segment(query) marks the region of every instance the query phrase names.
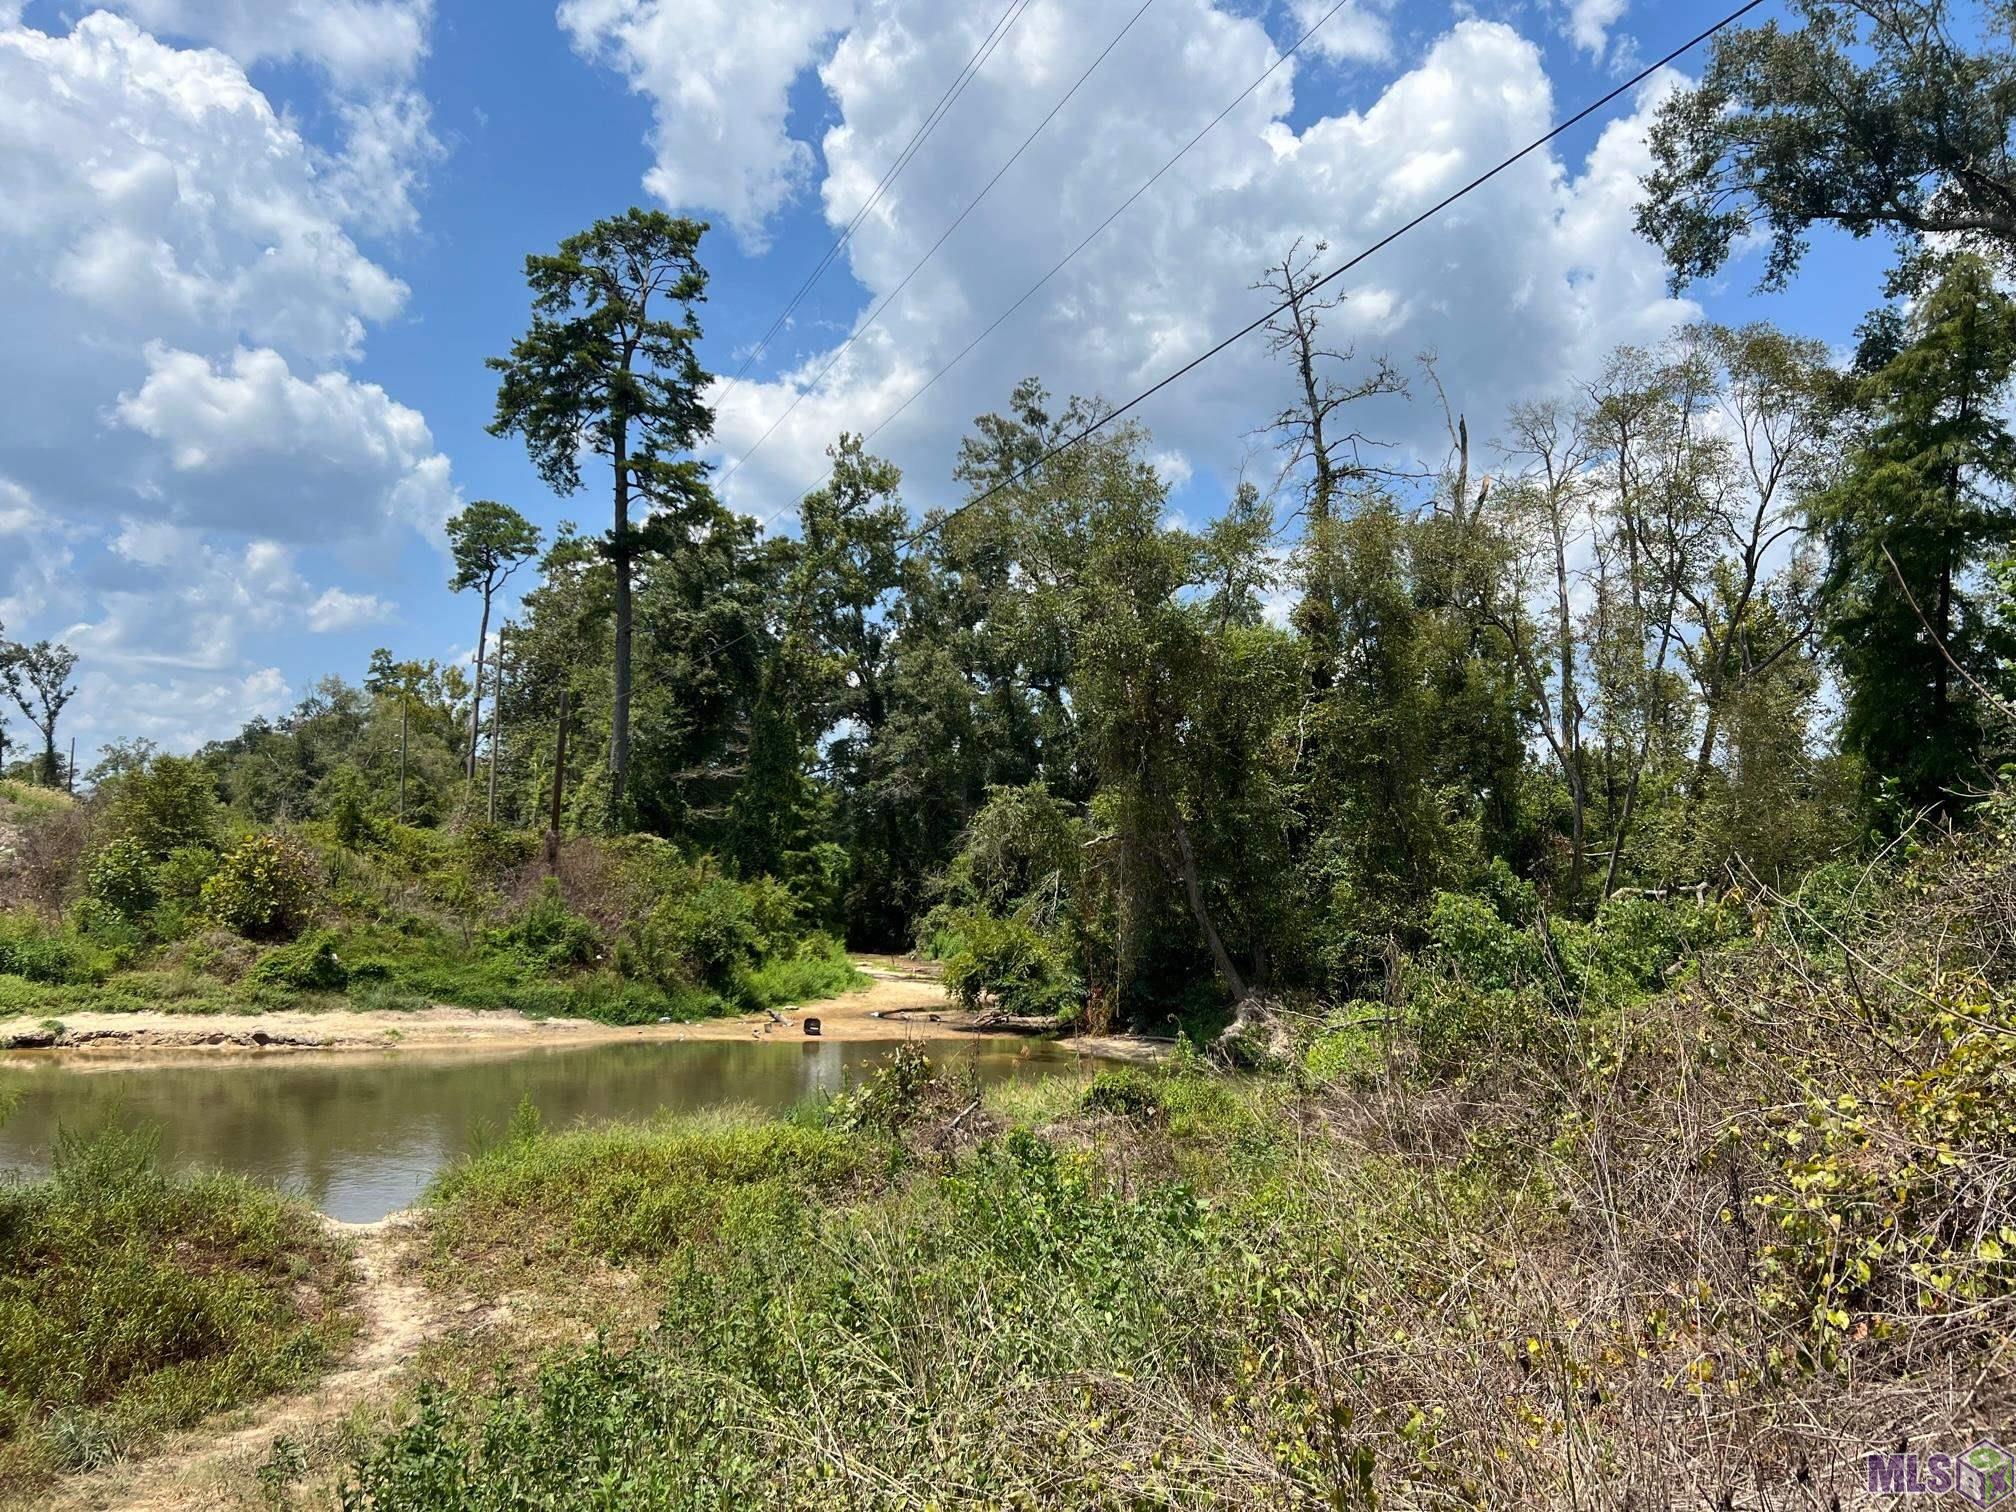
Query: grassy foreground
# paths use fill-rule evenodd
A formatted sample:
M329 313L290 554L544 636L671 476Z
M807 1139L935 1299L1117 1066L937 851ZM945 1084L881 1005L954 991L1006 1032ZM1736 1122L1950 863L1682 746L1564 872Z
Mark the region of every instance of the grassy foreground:
M1274 1016L1265 1069L1230 1075L1185 1050L1164 1064L987 1088L906 1046L861 1088L778 1121L733 1114L549 1131L531 1109L440 1181L416 1242L445 1317L482 1316L432 1344L404 1394L242 1470L243 1501L361 1508L1816 1507L1857 1505L1868 1451L1963 1449L2010 1420L2016 1381L2016 850L1998 817L1977 834L1876 869L1826 874L1797 899L1752 891L1704 907L1633 902L1575 926L1528 911L1522 897L1443 899L1428 950L1397 973L1393 1001ZM1 1316L38 1362L6 1382L49 1379L73 1328L104 1328L72 1363L106 1361L93 1389L12 1405L15 1463L83 1462L57 1425L75 1402L101 1422L172 1422L308 1367L318 1324L278 1300L291 1209L235 1186L165 1186L115 1149L116 1180L84 1179L80 1154L25 1206L43 1233L72 1224L161 1288L246 1287L186 1379L161 1345L122 1352L120 1265L48 1289ZM161 1236L211 1232L218 1206L270 1215L225 1269ZM67 1307L80 1321L38 1334L41 1314Z
M112 1133L86 1140L62 1140L49 1180L0 1186L0 1500L25 1495L60 1472L90 1469L144 1449L160 1434L304 1380L332 1359L352 1329L343 1305L350 1274L343 1252L308 1209L257 1185L229 1177L164 1175L147 1136Z
M504 1367L502 1385L469 1378L424 1389L392 1431L346 1454L341 1497L353 1507L931 1507L1818 1506L1852 1502L1870 1449L1965 1447L2009 1418L2016 1297L2016 885L2006 835L1991 833L1908 864L1884 887L1848 872L1805 899L1738 898L1717 918L1635 915L1578 934L1466 912L1407 976L1405 1001L1303 1026L1292 1063L1233 1079L1195 1060L979 1093L900 1058L863 1091L783 1124L718 1121L547 1133L530 1119L441 1184L432 1238L443 1274L502 1288L560 1287L615 1266L655 1310L655 1328Z

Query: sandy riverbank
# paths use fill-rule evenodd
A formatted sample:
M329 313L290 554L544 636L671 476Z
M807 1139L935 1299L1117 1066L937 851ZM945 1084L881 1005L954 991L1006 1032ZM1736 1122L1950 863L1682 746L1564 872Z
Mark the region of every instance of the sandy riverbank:
M64 1014L62 1037L50 1046L0 1052L0 1062L61 1057L66 1063L159 1056L167 1053L256 1055L307 1051L476 1050L507 1053L515 1049L637 1041L803 1040L805 1018L818 1018L821 1039L850 1042L899 1041L924 1038L999 1037L1005 1032L974 1027L973 1016L954 1007L938 982L879 962L863 964L871 977L866 990L785 1009L775 1019L763 1013L685 1023L617 1026L576 1019L534 1019L510 1010L482 1010L443 1006L414 1011L293 1010L241 1015L140 1012ZM1152 1042L1113 1037L1072 1041L1085 1054L1144 1059L1158 1053ZM25 1017L0 1020L0 1044L35 1036L39 1021Z

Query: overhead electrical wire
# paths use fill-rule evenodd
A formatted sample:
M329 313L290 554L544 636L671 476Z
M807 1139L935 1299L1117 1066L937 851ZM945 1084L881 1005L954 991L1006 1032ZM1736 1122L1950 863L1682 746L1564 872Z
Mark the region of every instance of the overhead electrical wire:
M1277 70L1288 62L1330 19L1354 0L1338 0L1299 38L1187 142L1011 304L862 438L864 442L872 439L971 353L1119 218Z
M1271 76L1291 59L1332 18L1354 0L1338 0L1264 70L1098 224L980 332L862 437L864 444L873 439L968 356L1084 250ZM763 520L759 528L764 529L795 507L797 500L830 479L831 473L795 493L792 499Z
M1012 0L948 87L833 243L829 246L741 364L715 402L717 407L734 389L774 339L928 137L945 116L1034 0Z
M800 390L783 412L770 425L756 441L719 479L724 484L742 467L824 379L957 230L1069 102L1156 0L1144 0L1083 72L939 236L935 242L849 336L807 386Z
M1660 57L1502 160L1304 287L1298 298L1321 289L1629 92L1660 70L1762 6L1766 0L1750 0ZM1293 301L1285 300L1163 376L1127 400L955 508L926 522L902 541L903 549L913 548L953 520L993 498L1133 410L1289 309ZM724 652L755 633L753 627L718 648ZM985 332L935 375L931 383L970 351ZM1082 249L1083 242L1064 261Z
M1764 4L1766 0L1748 0L1720 20L1645 67L1523 147L1309 284L1297 296L1304 297L1327 285L1645 81L1661 69ZM954 519L1010 487L1128 413L1289 309L1293 301L1286 299L1094 421L969 500L924 525L905 539L904 548L913 547Z

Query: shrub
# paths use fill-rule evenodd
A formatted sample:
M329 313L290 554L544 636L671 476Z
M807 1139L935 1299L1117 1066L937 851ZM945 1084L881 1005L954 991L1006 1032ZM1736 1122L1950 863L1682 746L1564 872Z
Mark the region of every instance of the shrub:
M529 963L550 971L588 965L596 959L601 949L601 935L592 923L569 910L556 879L546 879L520 916L504 928L491 932L489 942L495 948L511 951Z
M1546 970L1544 951L1536 932L1507 922L1490 901L1470 895L1442 892L1434 897L1427 924L1431 959L1471 984L1486 991L1514 988L1538 979Z
M269 833L247 837L223 856L215 873L202 885L200 897L204 913L218 924L250 938L282 938L295 933L307 920L319 890L318 868L311 854L296 842L281 834Z
M350 973L337 954L335 937L325 930L292 943L270 950L256 962L249 974L254 983L297 991L341 992L349 982Z
M161 861L180 847L215 843L219 809L213 781L207 769L192 759L158 755L145 766L119 778L110 818L113 835L132 841L150 858Z
M485 821L467 823L457 834L455 848L458 858L474 878L486 885L493 885L512 869L530 859L536 842L532 833Z
M0 913L0 972L49 985L91 985L102 982L116 964L116 958L73 932L46 927L30 915Z
M855 1088L834 1098L829 1108L832 1125L843 1130L891 1133L906 1125L919 1111L925 1090L933 1079L933 1067L921 1046L905 1043L893 1051Z
M628 929L619 945L618 965L626 975L649 980L669 990L700 984L723 988L732 984L738 973L758 963L770 942L765 915L775 904L761 889L746 887L728 878L718 876L702 880L697 887L662 898L645 917Z
M977 1008L986 996L1009 1014L1060 1017L1077 1008L1082 998L1082 987L1072 966L1070 949L1055 933L1041 930L1021 917L998 918L977 909L960 912L949 923L959 943L945 963L944 982L967 1008Z
M1090 1112L1113 1113L1135 1121L1151 1121L1162 1115L1163 1107L1158 1079L1133 1066L1098 1071L1081 1097L1081 1107Z
M0 907L32 906L51 919L59 915L74 895L73 886L80 881L85 859L89 852L90 822L87 807L50 793L55 806L47 809L18 805L0 813L13 828L4 845L0 845Z
M372 788L368 778L354 765L345 763L328 774L315 788L314 801L318 812L328 820L335 839L340 846L350 850L361 850L373 845L380 839L383 825L372 811Z
M854 966L839 943L821 933L805 937L787 955L780 955L745 973L735 984L735 999L746 1007L765 1008L826 998L861 988L867 980Z
M129 836L117 836L93 852L87 869L85 891L91 901L124 918L139 918L154 907L159 897L154 858L139 841Z

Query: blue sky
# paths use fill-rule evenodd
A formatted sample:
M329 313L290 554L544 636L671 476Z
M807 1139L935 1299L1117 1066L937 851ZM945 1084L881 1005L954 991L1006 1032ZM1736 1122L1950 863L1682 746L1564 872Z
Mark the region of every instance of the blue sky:
M83 686L70 722L83 750L130 733L182 747L287 707L329 671L357 677L372 645L422 657L467 654L476 609L446 593L439 520L469 498L503 498L541 523L604 524L601 487L562 501L539 484L516 444L486 435L494 388L483 359L503 351L526 319L522 256L635 202L709 218L705 361L731 373L1003 8L1004 0L148 0L88 6L0 0L0 206L0 321L12 334L0 434L0 617L10 638L63 637L78 649ZM1034 302L874 442L903 464L914 509L949 497L949 458L968 420L1033 372L1056 389L1124 397L1265 307L1247 285L1299 235L1351 252L1714 18L1708 8L1616 0L1412 5L1348 0L1313 40ZM1572 390L1619 341L1651 342L1688 315L1761 319L1840 343L1879 294L1885 246L1824 243L1792 292L1753 297L1754 260L1676 303L1629 221L1649 98L1626 101L1352 274L1337 333L1364 353L1438 351L1443 382L1483 438L1512 400ZM868 430L1274 59L1331 0L1156 0L1078 95L918 279L725 488L732 505L761 518L788 507L837 429ZM1135 10L1140 0L1035 0L783 336L721 406L717 459L744 453ZM1181 515L1205 519L1241 474L1272 482L1261 426L1284 380L1254 341L1144 409ZM1440 417L1419 402L1377 417L1401 448L1436 455Z

